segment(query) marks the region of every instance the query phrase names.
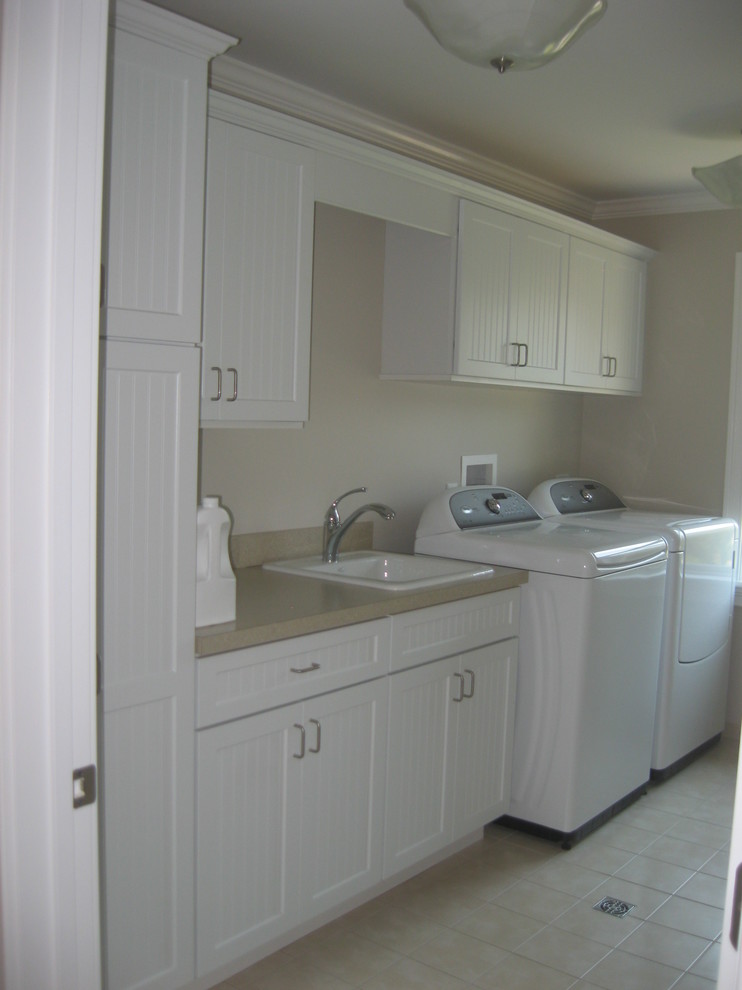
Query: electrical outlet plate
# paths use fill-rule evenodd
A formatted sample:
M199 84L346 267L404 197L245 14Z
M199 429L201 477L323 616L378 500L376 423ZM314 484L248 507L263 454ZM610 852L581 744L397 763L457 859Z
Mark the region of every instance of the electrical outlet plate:
M466 487L476 485L495 485L497 481L497 454L487 454L483 455L461 455L461 486Z

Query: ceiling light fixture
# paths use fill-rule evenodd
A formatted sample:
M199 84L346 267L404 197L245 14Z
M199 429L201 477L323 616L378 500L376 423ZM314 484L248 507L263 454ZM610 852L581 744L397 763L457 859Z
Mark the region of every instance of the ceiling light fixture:
M702 167L695 167L691 169L693 176L704 185L713 196L726 205L737 207L742 207L742 154L714 165Z
M404 0L405 5L417 15L445 50L472 64L496 68L501 74L510 69L532 69L545 64L560 54L582 33L602 16L607 6L606 0Z

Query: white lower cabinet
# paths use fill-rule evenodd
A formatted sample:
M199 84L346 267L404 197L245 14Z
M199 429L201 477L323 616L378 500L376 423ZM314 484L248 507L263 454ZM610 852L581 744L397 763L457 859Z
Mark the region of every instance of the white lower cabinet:
M461 680L453 704L463 692L463 699L457 705L457 729L455 773L453 783L453 839L464 836L508 811L510 790L518 648L518 639L510 639L467 653L461 657Z
M386 681L380 679L201 731L197 743L197 968L200 975L243 955L313 915L336 905L380 881L382 871L383 795L386 740Z
M384 864L384 876L389 877L488 823L508 810L518 639L511 639L402 671L390 677L389 743Z
M336 905L381 879L382 860L384 782L387 718L385 681L375 681L316 699L305 704L306 724L306 756L302 765L301 899L308 914L313 915Z
M196 804L196 966L198 977L257 958L263 946L362 895L373 896L393 874L422 862L506 811L509 799L520 592L515 588L278 642L259 645L197 661Z
M450 795L454 770L455 712L452 701L452 679L459 666L458 657L451 657L390 676L389 749L385 836L384 875L388 876L443 848L450 840L453 805Z

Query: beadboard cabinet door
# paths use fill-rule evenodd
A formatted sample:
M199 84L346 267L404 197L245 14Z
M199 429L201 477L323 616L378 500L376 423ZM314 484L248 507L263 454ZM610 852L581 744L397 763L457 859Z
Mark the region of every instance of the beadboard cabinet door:
M237 959L277 935L368 888L381 878L382 860L384 776L386 744L386 683L380 679L200 731L198 735L197 868L197 969L200 976Z
M103 399L100 511L100 648L102 664L102 764L104 951L107 990L174 990L192 978L194 909L193 842L194 760L193 756L195 555L199 353L195 347L108 340L102 343L101 387Z
M566 384L617 392L638 393L642 390L646 262L573 237L571 245L567 322Z
M388 756L384 877L389 877L504 814L509 806L513 735L518 639L514 638L392 674L389 679L389 751Z
M450 657L390 675L389 681L389 738L384 856L384 878L389 877L445 847L451 841L453 804L452 795L456 734L453 678L459 666L459 657Z
M210 112L208 138L203 322L202 425L238 425L253 422L303 422L308 416L314 202L313 183L314 151L217 117ZM238 102L214 96L210 105L240 108Z
M301 879L303 908L309 917L336 905L369 887L382 876L383 815L387 714L387 694L385 681L378 680L321 696L305 703L307 755L303 762L302 795Z
M485 379L556 384L563 384L569 236L561 231L462 199L460 206L456 335L455 340L455 374Z
M107 169L107 200L104 212L103 250L105 271L102 325L105 336L198 344L201 333L202 263L207 81L208 61L237 40L159 10L137 0L117 0L112 44Z
M454 779L453 830L454 839L467 834L506 813L509 805L513 741L518 640L514 638L464 654L461 660L464 699L460 704L457 730L456 766Z
M300 867L298 823L301 815L301 791L300 734L302 723L302 704L297 704L234 721L197 733L197 970L200 975L243 955L270 938L290 929L300 918L300 903L294 886Z

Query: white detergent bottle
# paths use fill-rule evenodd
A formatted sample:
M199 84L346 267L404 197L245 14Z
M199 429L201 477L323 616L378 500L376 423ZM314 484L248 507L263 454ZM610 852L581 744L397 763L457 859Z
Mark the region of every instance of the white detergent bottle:
M196 589L196 625L201 626L233 621L236 613L236 581L230 562L228 544L232 520L225 508L220 506L220 496L208 496L203 498L197 513L197 566Z

